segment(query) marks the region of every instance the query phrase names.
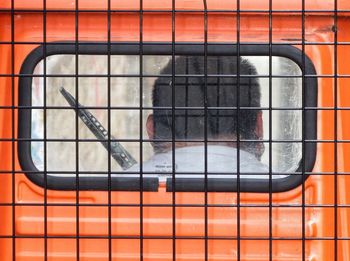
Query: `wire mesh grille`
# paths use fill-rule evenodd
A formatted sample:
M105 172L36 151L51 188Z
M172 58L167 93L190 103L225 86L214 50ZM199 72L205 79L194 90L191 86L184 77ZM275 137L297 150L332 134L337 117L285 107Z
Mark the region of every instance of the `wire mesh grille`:
M349 40L349 5L346 1L328 0L321 4L303 0L286 3L278 0L254 1L200 1L170 0L163 3L143 0L126 2L77 0L58 3L48 0L33 1L7 0L0 4L0 82L1 88L0 119L2 126L0 146L2 152L0 210L0 255L3 260L349 260L348 198L348 124Z

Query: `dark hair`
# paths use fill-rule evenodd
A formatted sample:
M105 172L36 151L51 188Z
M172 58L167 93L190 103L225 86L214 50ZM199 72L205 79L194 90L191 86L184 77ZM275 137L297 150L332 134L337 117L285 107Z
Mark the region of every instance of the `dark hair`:
M261 96L259 83L257 77L249 77L249 75L255 76L257 73L256 68L246 59L239 58L239 73L237 69L237 56L207 56L207 75L217 75L207 77L207 88L205 88L204 65L204 57L200 56L181 56L176 58L175 63L175 82L172 84L172 77L159 77L155 82L153 90L154 122L154 133L155 139L172 139L172 127L174 127L175 135L175 140L204 139L205 111L205 98L206 96L207 118L206 122L207 128L207 135L208 139L213 139L228 136L228 137L237 136L237 120L239 121L239 134L242 139L255 139L255 128L259 109L239 109L239 120L237 117L237 109L227 109L227 107L238 107L237 90L237 74L239 74L239 107L260 107L260 100ZM171 59L160 74L173 74ZM172 119L173 115L171 109L157 109L157 107L173 107L183 107L174 111L174 126L172 126ZM155 148L162 144L159 142L154 143ZM190 107L201 107L194 109L183 109ZM174 105L172 98L174 92ZM192 75L186 77L183 75ZM224 107L219 110L218 107Z

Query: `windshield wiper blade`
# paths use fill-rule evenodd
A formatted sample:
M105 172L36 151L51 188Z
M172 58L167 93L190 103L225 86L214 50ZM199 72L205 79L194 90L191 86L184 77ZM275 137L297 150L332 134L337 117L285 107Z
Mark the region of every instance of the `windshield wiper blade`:
M114 160L121 166L124 171L128 169L138 163L125 148L118 142L112 140L116 139L112 136L110 136L110 142L108 142L108 132L96 118L95 116L86 109L79 103L77 103L73 96L62 87L59 90L71 107L78 110L78 115L79 117L94 135L98 139L99 139L104 147L108 150L108 143L110 143L110 153Z

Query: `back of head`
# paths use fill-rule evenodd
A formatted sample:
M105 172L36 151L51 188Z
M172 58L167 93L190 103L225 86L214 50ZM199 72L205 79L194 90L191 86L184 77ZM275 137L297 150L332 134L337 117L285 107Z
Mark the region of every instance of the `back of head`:
M174 71L175 75L173 83L173 77L160 76L155 82L153 91L154 121L154 139L172 139L172 129L176 141L195 140L204 140L204 128L207 127L207 138L211 140L237 137L237 130L242 139L256 139L255 128L260 105L260 86L256 76L257 72L255 67L246 60L232 56L208 56L206 61L207 67L207 78L204 77L204 56L181 56L176 58ZM161 74L173 75L171 60L162 71ZM161 142L155 142L154 147L161 146ZM241 107L257 107L257 109L245 109ZM156 107L169 107L161 109ZM176 109L172 110L175 105ZM235 108L239 107L239 111Z

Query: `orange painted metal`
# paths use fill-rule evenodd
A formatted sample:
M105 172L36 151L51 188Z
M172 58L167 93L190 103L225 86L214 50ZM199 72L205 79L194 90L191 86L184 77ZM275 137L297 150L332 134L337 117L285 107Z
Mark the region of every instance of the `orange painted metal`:
M16 174L12 191L13 179L11 173L14 161L16 171L20 171L17 154L17 144L11 143L12 131L17 138L17 111L12 115L12 109L0 109L0 138L10 140L0 142L1 159L0 164L0 203L9 203L0 207L0 236L9 236L0 238L0 260L12 260L13 251L12 238L13 225L16 235L14 252L18 261L29 261L44 260L44 217L44 190L31 183L23 174ZM327 107L331 110L318 110L317 140L330 140L317 144L317 157L313 172L323 174L310 176L305 183L305 260L334 260L335 213L334 200L334 151L337 146L339 173L350 172L350 144L340 142L335 147L334 138L334 78L320 77L318 81L318 107ZM302 260L302 186L290 191L272 195L272 214L273 260ZM47 216L48 254L49 260L76 260L76 193L47 190ZM269 194L240 193L240 214L241 260L269 260ZM81 191L79 199L80 260L108 260L108 207L95 207L90 204L108 204L108 192ZM320 1L306 1L306 10L321 10L325 12L308 13L305 19L305 43L315 43L305 45L305 53L314 63L318 75L334 75L334 46L325 44L334 42L333 0ZM112 260L140 260L140 192L111 192L112 204L135 204L134 207L112 207L112 235L119 239L112 239ZM172 260L172 239L147 239L147 236L172 237L172 208L143 206L143 260ZM204 237L204 207L176 207L176 256L178 260L204 260L205 251L203 239L181 239L181 236ZM14 21L14 73L18 74L25 57L43 41L43 14L29 11L15 12ZM296 47L301 48L302 30L301 1L273 1L273 10L281 11L273 14L273 26L272 39L274 43L301 42ZM264 10L268 12L244 12L240 14L240 42L269 43L269 31L268 0L262 1L242 1L241 10ZM138 41L140 33L139 1L112 1L112 9L131 11L111 14L111 41ZM79 0L79 10L100 9L99 13L79 13L79 41L107 41L107 1ZM204 42L204 16L201 1L176 1L177 10L197 9L196 13L176 12L176 42ZM232 207L208 207L208 235L215 237L237 237L237 209ZM208 42L236 42L237 17L235 12L208 14ZM75 14L67 12L48 12L46 20L46 41L75 41ZM2 0L0 4L0 74L12 74L10 0ZM148 12L143 14L143 41L172 41L171 28L171 13ZM338 72L338 108L350 107L350 79L340 77L350 74L350 45L339 45L337 50ZM350 260L350 241L345 239L350 237L350 208L338 206L338 260ZM230 260L237 252L237 242L233 240L209 240L208 254L209 260ZM350 176L338 174L337 191L338 205L350 205ZM161 186L158 192L143 192L143 204L172 204L172 195ZM0 77L0 106L12 106L12 77ZM339 110L338 115L338 140L350 140L350 112ZM350 21L348 13L338 13L338 42L350 42ZM237 193L208 193L208 204L237 204ZM176 203L181 204L204 204L204 193L176 193ZM235 1L220 1L208 0L208 10L236 10ZM75 10L74 1L47 1L47 9L52 10ZM15 9L42 9L42 0L22 1L15 0ZM171 10L171 0L161 2L153 0L144 2L144 10L162 9ZM339 10L350 10L350 1L338 0ZM14 99L17 106L18 92L18 78L14 77ZM295 204L295 208L283 207L284 204ZM261 207L243 207L250 204L261 205ZM84 239L84 236L96 236L96 239ZM13 213L12 202L18 203ZM122 239L123 236L133 236L133 239ZM256 240L243 239L252 237L261 238ZM291 240L278 240L278 238L291 238ZM72 206L60 206L60 204L72 204ZM296 10L292 15L287 10Z

